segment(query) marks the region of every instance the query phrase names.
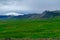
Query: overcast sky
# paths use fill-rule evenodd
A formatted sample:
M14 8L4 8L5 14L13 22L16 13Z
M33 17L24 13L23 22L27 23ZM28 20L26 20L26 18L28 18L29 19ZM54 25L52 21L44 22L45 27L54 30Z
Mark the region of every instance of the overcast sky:
M16 11L22 11L35 12L40 13L38 12L43 12L45 10L60 10L60 0L0 0L0 14L4 13L3 12Z

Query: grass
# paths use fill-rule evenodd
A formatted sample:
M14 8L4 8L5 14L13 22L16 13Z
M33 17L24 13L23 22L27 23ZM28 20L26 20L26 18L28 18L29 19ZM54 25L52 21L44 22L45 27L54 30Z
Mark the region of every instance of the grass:
M11 37L16 38L59 38L60 36L60 19L59 18L55 18L53 19L10 19L0 20L0 38L3 38L8 37L6 38L10 37L11 39Z

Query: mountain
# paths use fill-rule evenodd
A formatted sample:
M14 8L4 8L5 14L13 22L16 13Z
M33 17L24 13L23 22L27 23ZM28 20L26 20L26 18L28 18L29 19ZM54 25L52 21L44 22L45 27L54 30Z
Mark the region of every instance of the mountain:
M49 18L60 17L60 10L52 11L47 11L47 10L39 14L38 13L26 15L27 16L31 15L30 16L29 18Z
M41 18L53 18L59 16L60 16L60 11L44 11L41 16Z
M26 15L14 16L14 18L26 18L31 19L36 18L40 18L40 14L24 14Z
M8 13L5 15L0 15L0 19L4 18L2 19L6 18L4 19L9 18L18 18L23 19L21 18L25 19L23 18L32 19L39 18L37 19L42 18L49 18L60 17L60 11L58 10L54 11L44 11L44 12L39 14L37 13L26 14L16 13Z

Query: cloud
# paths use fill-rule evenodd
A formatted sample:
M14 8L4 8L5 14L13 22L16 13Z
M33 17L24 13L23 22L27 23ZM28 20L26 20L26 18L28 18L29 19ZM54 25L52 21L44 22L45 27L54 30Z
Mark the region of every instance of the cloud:
M30 9L27 5L25 5L24 3L16 0L13 0L13 1L12 0L11 1L3 1L0 3L0 14L3 14L4 12L8 12L8 11L19 11L20 10L20 11L26 11ZM2 12L3 12L3 13Z
M23 11L36 12L41 12L45 10L59 10L60 8L60 0L0 0L0 14L4 14L5 12L12 11Z

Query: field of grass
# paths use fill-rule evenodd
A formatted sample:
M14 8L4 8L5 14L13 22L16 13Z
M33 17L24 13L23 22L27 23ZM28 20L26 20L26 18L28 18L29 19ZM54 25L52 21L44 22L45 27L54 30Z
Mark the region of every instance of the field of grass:
M0 20L0 38L8 37L19 38L59 38L60 36L60 19L56 18L58 19L10 19Z

